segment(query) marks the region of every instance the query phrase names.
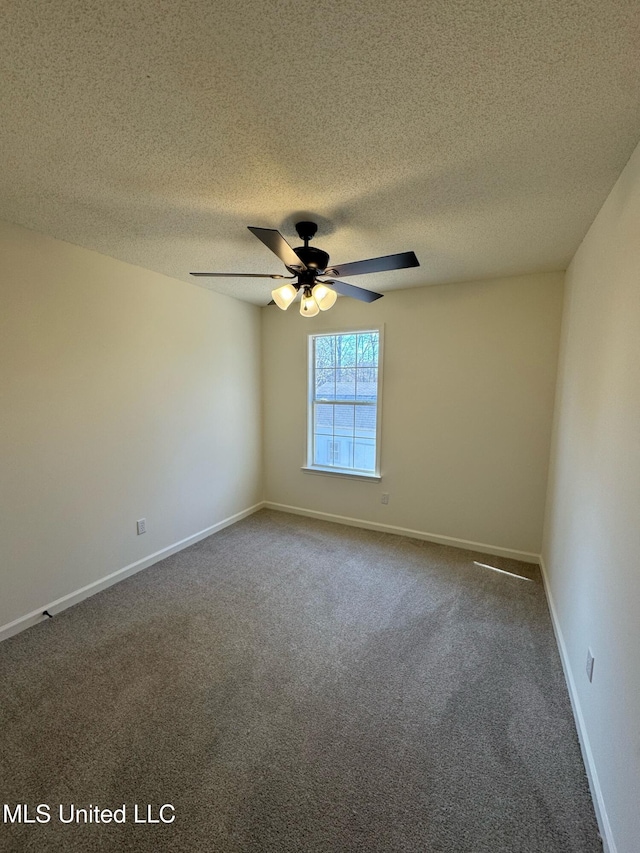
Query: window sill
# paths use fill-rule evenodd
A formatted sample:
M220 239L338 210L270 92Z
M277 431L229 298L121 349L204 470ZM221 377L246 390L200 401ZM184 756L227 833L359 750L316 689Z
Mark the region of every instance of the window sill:
M380 482L382 478L380 475L342 469L303 466L301 470L305 473L335 477L343 477L345 478L373 482Z

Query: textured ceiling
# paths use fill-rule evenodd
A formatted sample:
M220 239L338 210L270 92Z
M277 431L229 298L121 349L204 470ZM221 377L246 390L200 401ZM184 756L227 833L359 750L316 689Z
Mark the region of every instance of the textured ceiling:
M333 264L414 249L421 268L354 278L352 283L379 290L565 268L640 137L640 2L605 0L368 0L169 0L5 0L0 38L0 217L121 259L187 281L189 270L281 273L284 267L245 227L249 225L279 228L294 246L299 244L292 225L300 218L314 217L321 227L314 243L330 253ZM249 301L266 304L273 281L224 278L197 283Z

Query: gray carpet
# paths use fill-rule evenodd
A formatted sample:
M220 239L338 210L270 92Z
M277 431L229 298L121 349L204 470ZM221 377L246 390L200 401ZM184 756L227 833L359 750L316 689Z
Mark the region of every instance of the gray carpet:
M0 645L0 788L2 803L50 804L50 823L0 825L0 849L7 851L213 851L220 853L335 851L435 853L598 853L601 848L560 663L537 569L514 561L264 510ZM61 824L57 806L70 807L127 808L125 824ZM157 807L168 802L176 808L173 824L133 824L133 805ZM529 575L529 582L473 565L473 559Z

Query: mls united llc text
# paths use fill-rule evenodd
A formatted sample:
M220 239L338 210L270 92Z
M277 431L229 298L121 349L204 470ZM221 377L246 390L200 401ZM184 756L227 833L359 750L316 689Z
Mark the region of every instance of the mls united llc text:
M42 803L32 806L23 803L13 804L4 803L2 817L4 824L45 824L54 821L64 824L123 824L128 822L138 824L169 824L174 822L176 816L174 806L168 803L158 806L147 804L122 805L114 808L106 808L91 804L86 807L79 807L74 804L61 804L54 806Z

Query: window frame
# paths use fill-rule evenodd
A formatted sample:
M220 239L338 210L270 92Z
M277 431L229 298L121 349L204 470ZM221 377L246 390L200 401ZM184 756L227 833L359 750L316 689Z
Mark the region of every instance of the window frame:
M343 477L379 483L382 478L381 469L381 440L384 342L384 324L359 328L332 329L315 332L308 334L306 383L307 381L307 425L306 448L306 464L301 467L304 472L334 477ZM314 407L315 399L314 378L315 362L314 343L316 338L333 336L366 334L373 332L378 334L377 392L376 403L375 452L375 471L369 471L362 469L334 467L314 464ZM370 405L370 404L354 402L344 404L351 405Z

